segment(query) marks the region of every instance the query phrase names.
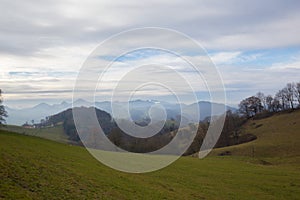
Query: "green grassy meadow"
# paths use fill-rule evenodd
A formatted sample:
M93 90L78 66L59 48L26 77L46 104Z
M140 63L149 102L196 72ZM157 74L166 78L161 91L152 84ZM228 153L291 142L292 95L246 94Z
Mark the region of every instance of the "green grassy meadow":
M183 157L164 169L144 174L130 174L113 170L94 159L83 147L60 143L37 137L23 135L5 131L0 131L0 199L299 199L300 195L299 127L300 111L289 114L283 114L260 120L250 121L244 127L244 132L250 132L257 135L258 139L249 143L214 150L209 157L202 159L191 157ZM232 156L216 156L220 151L232 151Z
M216 155L221 152L226 151L230 151L232 155L238 156L242 156L253 157L261 160L265 160L271 164L275 164L286 165L293 164L299 167L300 161L300 110L297 110L290 113L278 113L271 117L259 120L249 120L243 127L243 132L253 134L257 136L257 140L242 144L223 148L219 148L214 150L211 155Z
M62 125L58 125L53 127L37 128L24 128L20 126L9 125L5 125L7 126L2 127L2 130L28 135L33 136L35 136L51 140L64 143L69 143L68 137L64 132L63 127Z

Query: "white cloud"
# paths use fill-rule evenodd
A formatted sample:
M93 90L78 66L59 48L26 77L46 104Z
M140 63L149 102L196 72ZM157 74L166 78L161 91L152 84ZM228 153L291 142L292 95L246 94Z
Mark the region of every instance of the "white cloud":
M241 53L242 52L219 52L221 53L217 53L213 54L210 56L213 62L218 65L219 64L223 64L227 63L226 64L234 62L236 59Z
M293 61L288 62L284 62L276 63L270 67L270 70L274 71L283 72L294 72L299 73L298 76L299 74L300 75L300 62L300 57L296 59L291 60ZM299 77L300 80L300 76Z

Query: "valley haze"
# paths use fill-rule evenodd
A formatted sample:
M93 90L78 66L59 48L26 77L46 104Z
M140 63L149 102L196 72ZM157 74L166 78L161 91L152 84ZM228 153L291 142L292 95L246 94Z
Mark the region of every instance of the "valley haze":
M56 114L70 108L75 107L82 107L80 106L89 107L95 107L104 111L112 115L111 105L112 106L110 101L97 102L93 103L83 99L79 99L75 101L74 100L74 104L64 101L59 104L53 104L41 103L35 106L21 109L17 109L6 106L5 107L9 114L6 120L7 124L16 125L22 125L26 123L31 124L33 119L35 123L40 123L41 120ZM125 109L129 102L130 113L133 120L141 120L148 117L148 113L151 106L155 104L159 104L163 106L166 110L168 119L172 118L175 119L180 116L180 108L187 113L193 113L193 109L195 109L197 105L195 103L189 104L181 104L171 103L163 101L151 100L141 100L140 99L127 102L116 102L112 104L115 106L119 106ZM211 116L211 105L215 106L217 109L224 110L224 105L226 110L236 111L236 108L217 103L213 103L206 101L198 101L200 116L200 120L204 120L206 118ZM224 114L221 110L218 114ZM113 118L120 118L117 116L113 116ZM189 120L193 120L192 116Z

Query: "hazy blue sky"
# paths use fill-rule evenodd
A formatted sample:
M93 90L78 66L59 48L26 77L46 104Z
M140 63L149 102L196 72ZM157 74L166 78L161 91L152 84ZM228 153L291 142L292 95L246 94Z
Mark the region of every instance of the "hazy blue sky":
M110 36L128 29L153 26L174 29L183 33L195 39L205 48L220 71L225 84L229 105L236 105L241 99L260 91L271 94L282 88L287 82L300 81L300 1L294 0L250 0L245 1L235 0L222 1L216 0L196 1L155 1L147 2L135 0L123 1L100 1L96 0L78 1L71 0L67 1L56 0L46 1L29 0L25 1L18 1L0 0L0 87L4 93L5 104L14 107L22 107L41 102L57 103L63 100L70 100L75 80L79 69L86 58L97 45ZM119 60L119 64L127 62L145 62L150 59L174 66L179 65L168 55L146 52L146 55L136 55L132 58L126 57ZM204 89L199 88L199 97L205 100L209 100ZM108 94L104 93L99 96L104 100ZM119 73L115 73L113 78L118 79ZM158 92L159 96L163 99L163 93ZM196 55L185 55L192 57ZM176 45L176 41L171 41Z

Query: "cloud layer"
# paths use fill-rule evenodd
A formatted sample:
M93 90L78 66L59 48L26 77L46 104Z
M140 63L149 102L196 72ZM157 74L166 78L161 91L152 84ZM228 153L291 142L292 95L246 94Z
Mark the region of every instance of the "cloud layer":
M191 37L205 47L223 75L224 81L229 93L229 100L233 105L241 98L256 90L264 90L268 92L272 92L283 86L286 81L298 81L300 67L300 11L300 2L296 0L278 1L269 0L263 1L244 1L232 0L221 2L216 0L206 1L152 1L147 3L135 0L123 1L81 1L77 0L61 1L57 0L45 1L30 0L17 2L2 0L0 10L0 83L8 102L20 99L70 99L75 79L82 64L91 51L101 42L112 35L131 28L154 26L175 29ZM148 58L176 66L176 60L156 55ZM162 39L162 42L179 46L185 44L169 39ZM133 40L125 41L129 43L138 43L143 40L143 34ZM283 55L272 52L274 49L280 49ZM133 62L146 62L145 57ZM198 55L188 55L194 58ZM279 81L278 76L282 77Z

